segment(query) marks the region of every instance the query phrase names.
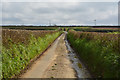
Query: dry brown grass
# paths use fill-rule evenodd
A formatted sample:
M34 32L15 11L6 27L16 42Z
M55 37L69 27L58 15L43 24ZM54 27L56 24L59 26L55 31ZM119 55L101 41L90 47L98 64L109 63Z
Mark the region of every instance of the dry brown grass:
M104 30L120 30L120 28L91 28L93 29Z
M7 47L9 42L16 43L17 44L18 43L22 43L26 44L29 43L29 39L31 35L31 34L35 36L37 38L38 37L42 37L46 35L47 34L52 34L56 32L57 31L47 31L33 30L35 31L29 30L20 30L6 29L2 29L2 45L6 46Z
M73 31L69 31L74 34L74 38L79 38L83 39L84 38L88 40L89 41L90 40L94 40L94 41L98 40L103 43L100 43L104 45L107 44L112 43L113 45L113 48L114 50L119 52L120 54L120 34L109 34L105 33L93 32L87 32ZM113 43L114 43L115 44L113 44Z
M87 38L85 37L89 38L88 37L91 39L99 39L104 40L102 39L111 40L118 40L119 37L120 39L120 34L109 34L105 33L93 32L87 32L73 31L69 31L75 35L75 37L80 38Z

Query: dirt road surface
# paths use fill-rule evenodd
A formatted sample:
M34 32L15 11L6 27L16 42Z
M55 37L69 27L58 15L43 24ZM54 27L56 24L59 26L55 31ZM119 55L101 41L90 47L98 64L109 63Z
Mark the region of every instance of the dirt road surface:
M30 69L27 69L29 70L20 77L23 78L77 78L76 75L76 73L74 69L73 69L71 64L72 64L69 58L68 57L68 51L66 47L64 37L65 39L65 33L61 35L52 45L40 58L36 61L35 62Z

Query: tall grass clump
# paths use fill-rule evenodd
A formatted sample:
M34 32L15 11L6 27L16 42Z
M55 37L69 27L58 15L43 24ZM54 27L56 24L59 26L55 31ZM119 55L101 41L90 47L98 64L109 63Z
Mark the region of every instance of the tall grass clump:
M21 42L14 43L12 39L11 41L11 38L7 38L10 40L8 42L9 46L7 46L7 47L3 45L2 48L2 78L10 78L20 73L21 71L22 70L29 64L32 59L39 55L54 41L61 33L62 32L56 32L53 34L48 34L41 37L37 36L39 37L36 37L32 34L31 33L29 40L28 38L29 42L28 40L27 44L25 44Z
M120 78L120 49L119 51L120 47L119 41L120 41L119 35L110 35L103 33L93 33L79 32L71 31L73 32L69 32L67 36L68 40L73 48L77 53L82 61L83 61L90 71L93 76L93 77L98 78Z

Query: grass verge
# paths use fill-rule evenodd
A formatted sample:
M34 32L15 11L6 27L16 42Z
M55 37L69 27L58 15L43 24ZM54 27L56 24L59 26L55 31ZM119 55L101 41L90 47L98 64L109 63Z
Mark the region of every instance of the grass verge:
M48 34L43 37L37 37L37 38L33 35L31 35L29 43L26 45L22 43L16 43L18 44L12 43L11 39L10 42L7 44L9 44L9 48L7 48L3 46L2 47L2 78L12 78L10 77L17 75L15 74L19 74L21 70L22 70L29 64L31 59L32 59L36 56L41 54L49 45L50 44L61 34L61 32L57 32L53 34Z
M85 35L80 33L78 38L74 33L69 32L67 36L68 40L73 48L78 54L79 56L84 62L90 71L93 75L93 77L98 78L120 78L120 53L118 49L119 47L117 42L116 44L117 40L113 40L109 41L105 40L104 42L104 38L105 38L107 37L103 37L102 40L98 38L100 37L94 35L93 38L88 38L92 36L92 35L89 34L88 36L84 37ZM96 39L93 39L94 37L98 39L94 40Z

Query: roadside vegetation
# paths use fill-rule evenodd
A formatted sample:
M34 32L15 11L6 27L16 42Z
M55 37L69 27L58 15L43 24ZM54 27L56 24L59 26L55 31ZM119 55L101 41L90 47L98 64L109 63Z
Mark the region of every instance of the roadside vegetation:
M29 64L31 60L35 58L35 57L39 55L54 41L61 33L62 32L54 31L39 31L23 30L17 30L3 29L2 32L2 39L3 37L2 42L2 78L10 78L20 73L21 71L22 70Z
M79 57L84 63L87 67L89 71L90 71L94 78L120 78L120 38L119 34L110 34L104 33L88 32L71 31L69 31L67 35L67 38L70 43L72 47L77 53L79 56Z

